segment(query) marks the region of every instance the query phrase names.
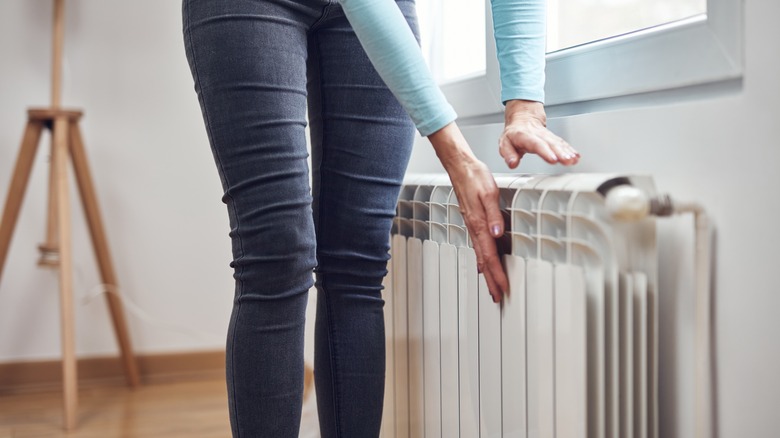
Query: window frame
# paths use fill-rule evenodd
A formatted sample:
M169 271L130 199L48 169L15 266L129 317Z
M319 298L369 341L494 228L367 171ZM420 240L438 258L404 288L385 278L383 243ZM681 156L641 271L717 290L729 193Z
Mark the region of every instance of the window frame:
M724 81L740 78L743 72L742 0L707 0L707 14L553 52L546 54L546 70L545 103L548 108L576 103L621 97ZM441 85L442 90L461 118L470 118L491 115L504 112L500 99L500 78L494 38L490 0L485 0L486 16L486 65L485 74Z

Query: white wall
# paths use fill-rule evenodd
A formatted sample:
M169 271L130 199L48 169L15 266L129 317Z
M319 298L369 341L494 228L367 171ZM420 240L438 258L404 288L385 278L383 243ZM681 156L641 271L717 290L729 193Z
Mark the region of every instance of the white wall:
M138 350L145 352L221 348L233 291L227 218L183 51L178 1L137 0L132 2L69 0L67 18L65 103L86 109L83 127L119 277L126 295L161 321L206 332L201 335L179 333L129 316L131 331ZM780 291L774 283L778 263L780 196L772 192L780 187L780 85L780 62L776 46L780 38L780 4L774 0L746 0L745 75L741 86L678 102L555 119L550 124L584 154L577 172L608 171L654 174L659 189L684 199L696 199L705 205L717 225L716 324L720 437L771 437L780 429L780 342L776 339L780 329ZM0 287L0 361L57 357L59 353L56 276L34 266L45 225L46 153L37 157L34 173ZM0 191L4 197L25 120L26 106L48 104L50 2L5 0L0 5ZM673 326L680 337L664 350L662 385L663 438L692 436L692 385L689 280L675 258L667 257L662 269L662 293L667 304L679 301L677 314L664 323L667 343ZM84 356L116 351L104 307L100 300L78 308L78 352ZM76 211L77 290L82 295L98 282L80 211ZM496 171L505 170L494 148L500 127L490 126L467 133L479 155ZM421 144L413 158L410 171L439 170L432 153ZM523 172L560 172L528 157ZM663 244L664 256L686 250L684 241Z
M131 314L127 315L136 350L146 353L223 348L233 291L228 222L220 185L206 137L183 48L179 1L91 1L67 0L66 5L65 72L63 104L85 109L82 127L119 281L124 295L154 318L150 324ZM37 267L37 246L44 239L49 138L42 141L0 286L0 361L59 357L59 317L56 272ZM26 107L49 105L51 1L3 0L0 4L0 196L5 197L26 117ZM77 351L82 357L116 352L103 297L77 308ZM84 295L100 283L81 210L74 208L75 284L77 297ZM167 328L167 324L198 332L184 333Z

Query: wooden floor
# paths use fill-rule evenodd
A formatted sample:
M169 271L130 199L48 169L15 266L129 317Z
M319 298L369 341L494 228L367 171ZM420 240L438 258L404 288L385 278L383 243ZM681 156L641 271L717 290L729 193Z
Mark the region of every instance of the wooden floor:
M127 438L230 437L230 432L227 408L227 399L224 378L201 381L146 385L134 390L121 386L94 387L80 390L79 428L74 432L66 433L62 430L62 399L60 393L36 393L9 395L0 395L0 438L57 437L90 438Z

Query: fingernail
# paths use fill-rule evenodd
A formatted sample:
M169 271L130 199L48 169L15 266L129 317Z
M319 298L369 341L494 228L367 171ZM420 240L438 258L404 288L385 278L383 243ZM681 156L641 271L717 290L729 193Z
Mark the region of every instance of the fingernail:
M499 225L493 225L491 229L492 233L495 237L498 237L500 234L500 229Z
M498 303L499 301L497 297L492 295L493 296L491 296L494 303Z
M551 153L549 156L550 160L553 162L557 162L558 160L557 156L555 154Z

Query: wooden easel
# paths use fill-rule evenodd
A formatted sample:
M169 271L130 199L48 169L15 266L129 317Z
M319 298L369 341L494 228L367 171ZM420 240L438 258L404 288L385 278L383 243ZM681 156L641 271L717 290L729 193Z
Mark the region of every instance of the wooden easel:
M60 107L63 38L64 30L64 0L54 0L52 90L52 106L48 108L29 109L27 122L0 223L0 279L2 274L12 236L43 128L50 129L52 136L46 242L39 246L41 253L40 265L59 266L63 361L64 428L70 431L76 427L78 402L77 371L74 336L75 332L72 282L72 252L68 174L67 163L69 155L72 160L77 183L103 284L116 287L117 283L109 252L105 233L78 123L83 112L79 110L67 110ZM120 300L116 294L110 292L106 298L120 349L126 379L129 386L134 387L139 386L139 372L132 350Z

